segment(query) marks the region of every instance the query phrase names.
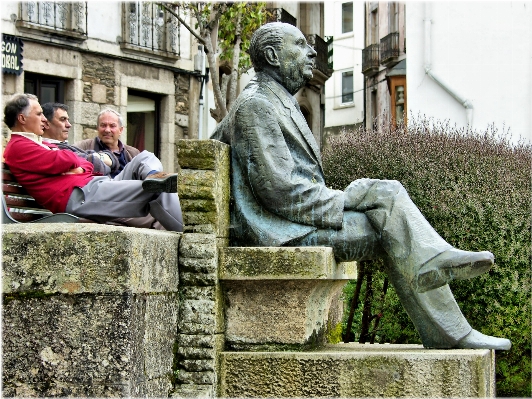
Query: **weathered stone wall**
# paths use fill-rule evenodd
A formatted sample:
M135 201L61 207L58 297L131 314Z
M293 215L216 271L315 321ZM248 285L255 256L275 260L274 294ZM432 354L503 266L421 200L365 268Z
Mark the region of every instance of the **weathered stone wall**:
M174 75L175 95L175 121L176 141L180 139L193 139L198 137L189 137L189 125L190 105L191 77L187 75L176 74Z
M176 146L179 163L179 194L184 218L185 230L179 249L180 307L178 327L177 366L177 384L172 396L179 397L215 397L218 385L218 355L224 348L224 335L223 304L218 276L218 248L228 246L229 222L229 146L216 141L179 140Z
M93 224L27 224L3 225L2 240L3 260L3 376L3 396L44 397L48 396L101 397L167 397L174 379L173 367L178 311L178 247L181 234L176 233Z
M82 54L82 70L83 92L83 97L82 101L87 102L95 102L95 100L100 99L98 102L110 104L115 104L115 88L117 84L115 77L115 61L105 57L86 54ZM103 95L99 95L101 90ZM99 97L96 99L93 97Z

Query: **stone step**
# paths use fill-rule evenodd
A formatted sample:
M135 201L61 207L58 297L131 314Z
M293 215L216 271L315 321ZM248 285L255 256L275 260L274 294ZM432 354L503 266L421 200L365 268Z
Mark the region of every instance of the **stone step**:
M224 352L220 353L220 397L287 397L408 397L412 398L431 397L495 397L495 352L490 350L479 350L463 349L445 350L425 349L420 345L375 345L351 343L347 344L328 345L319 351L305 352Z

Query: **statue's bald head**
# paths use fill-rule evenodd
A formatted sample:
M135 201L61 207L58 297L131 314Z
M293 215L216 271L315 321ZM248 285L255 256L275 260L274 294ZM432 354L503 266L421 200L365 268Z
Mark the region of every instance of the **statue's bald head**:
M270 46L277 50L281 48L283 41L284 30L288 26L292 27L292 25L280 22L274 22L263 25L256 30L251 39L249 50L250 58L254 68L257 72L262 70L268 63L265 58L265 49Z

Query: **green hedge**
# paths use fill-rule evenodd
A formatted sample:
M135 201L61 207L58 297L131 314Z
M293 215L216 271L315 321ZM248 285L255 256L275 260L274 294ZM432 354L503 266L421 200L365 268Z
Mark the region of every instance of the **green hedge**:
M328 185L342 190L353 180L364 177L397 180L401 182L427 219L449 243L463 250L489 250L494 253L496 264L489 272L474 279L452 282L450 286L465 316L474 328L486 334L508 338L512 341L512 349L508 351L497 351L497 396L524 397L531 396L531 198L531 174L532 146L523 143L511 144L507 134L500 134L492 127L481 133L474 133L451 126L447 123L422 120L409 122L407 131L382 125L377 129L346 132L330 140L323 154L324 169ZM384 276L378 263L373 265L375 272L373 277L374 293L372 303L374 315L382 315L375 342L420 343L419 337L391 287L382 301L381 293ZM352 332L357 340L361 309L359 305ZM355 286L353 281L344 291L349 302Z

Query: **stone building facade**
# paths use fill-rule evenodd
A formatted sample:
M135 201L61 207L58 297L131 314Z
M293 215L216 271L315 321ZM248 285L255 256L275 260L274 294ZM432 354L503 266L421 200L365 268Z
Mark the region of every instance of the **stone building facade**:
M3 45L2 97L3 103L14 94L24 92L36 94L42 103L55 101L67 104L72 125L69 137L70 143L97 136L96 121L98 113L105 108L112 108L123 114L125 127L120 140L141 149L147 149L159 156L166 170L176 170L175 155L175 142L180 138L198 138L199 71L194 72L193 53L197 47L196 40L176 18L152 2L82 2L76 3L54 2L13 2L3 4L1 29ZM4 144L9 137L9 129L3 124ZM10 57L6 50L15 48L18 54ZM175 9L186 19L183 10Z

